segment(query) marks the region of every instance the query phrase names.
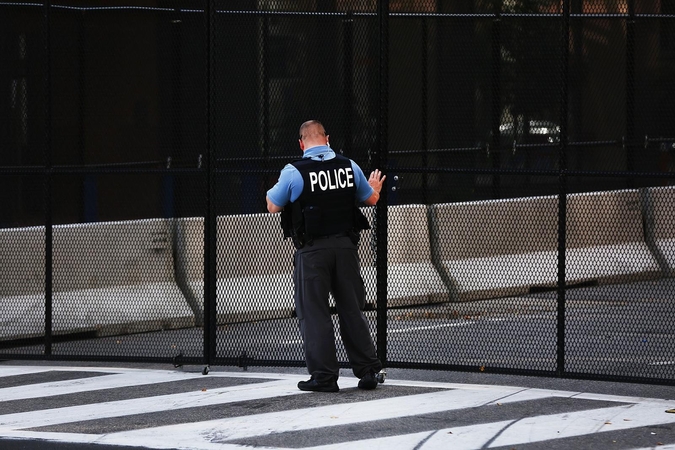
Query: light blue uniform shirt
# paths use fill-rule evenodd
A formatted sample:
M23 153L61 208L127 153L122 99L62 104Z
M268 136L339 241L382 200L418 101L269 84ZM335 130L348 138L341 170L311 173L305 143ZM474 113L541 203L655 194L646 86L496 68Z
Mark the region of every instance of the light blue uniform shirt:
M291 164L287 164L282 170L278 181L271 189L267 191L267 196L277 207L282 207L298 199L304 187L304 183L301 173ZM372 195L373 191L360 167L354 161L350 160L353 172L356 189L356 198L361 202L365 201ZM317 146L306 150L303 155L303 158L311 158L318 161L322 159L327 160L333 159L336 156L333 150L327 146Z

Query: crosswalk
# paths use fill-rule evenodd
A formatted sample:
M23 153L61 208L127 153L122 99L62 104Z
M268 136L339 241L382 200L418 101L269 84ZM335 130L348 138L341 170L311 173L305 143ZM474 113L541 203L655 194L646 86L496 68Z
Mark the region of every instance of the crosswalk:
M631 430L673 429L675 414L666 413L675 403L671 400L515 387L395 380L389 379L374 392L356 389L357 379L341 377L339 393L321 394L298 391L296 383L307 377L293 374L212 372L207 375L180 371L119 368L4 366L0 368L0 449L3 439L10 439L124 446L158 449L229 450L250 448L323 450L372 449L449 449L512 448L550 443L575 443L581 437L596 436L608 444L619 441ZM645 448L675 449L675 438L650 432L644 437Z

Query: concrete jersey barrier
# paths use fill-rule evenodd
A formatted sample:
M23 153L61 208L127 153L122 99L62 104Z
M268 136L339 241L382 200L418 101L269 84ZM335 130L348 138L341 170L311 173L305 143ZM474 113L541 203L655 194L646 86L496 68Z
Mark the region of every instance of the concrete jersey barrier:
M55 226L53 230L53 263L52 332L56 335L65 333L92 332L99 336L192 326L195 318L175 282L170 221L162 219ZM10 270L2 275L0 298L3 314L0 324L0 339L16 339L44 335L45 296L44 291L44 227L34 227L25 229L1 230L0 245L3 250L3 259ZM28 254L27 249L37 249L34 255ZM4 253L7 248L18 250ZM25 279L27 283L16 282Z
M443 273L453 302L525 294L534 286L551 286L557 282L557 219L558 215L557 196L540 197L431 205L430 210L430 230L432 242L431 248L439 272Z
M660 273L659 265L646 243L640 195L639 190L623 190L618 191L572 194L568 196L567 229L566 280L571 284L592 281L600 284L629 282L657 277Z
M536 287L549 288L556 285L558 265L557 238L558 204L557 197L551 196L436 205L431 206L432 253L438 261L439 271L445 271L449 290L456 301L526 294ZM625 282L658 276L659 267L644 240L639 194L636 190L570 194L567 200L566 267L565 276L567 284Z

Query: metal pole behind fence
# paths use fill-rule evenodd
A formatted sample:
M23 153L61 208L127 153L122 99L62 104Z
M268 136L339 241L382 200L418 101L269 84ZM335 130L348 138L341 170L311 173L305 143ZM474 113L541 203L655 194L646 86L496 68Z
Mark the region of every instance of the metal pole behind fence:
M261 141L262 156L266 157L270 156L270 145L271 141L270 134L270 89L268 60L269 54L270 28L269 17L265 16L259 21L262 25L261 40L261 44L262 54L260 60L260 67L262 82L262 90L261 94L262 101L261 110L262 120Z
M635 157L634 159L635 139L635 0L628 0L628 12L629 16L626 23L626 134L625 141L626 163L626 170L630 172L635 171ZM627 183L627 188L633 188L635 184L633 178L628 178Z
M492 98L491 125L492 135L490 144L492 147L490 154L492 158L492 168L499 171L501 164L501 137L500 133L501 111L501 28L501 8L500 6L492 23L492 44L491 49L492 71L492 87L491 92ZM492 174L492 196L495 200L501 198L501 178L499 173Z
M352 157L353 128L352 125L353 121L354 101L354 86L353 79L354 75L353 56L353 35L354 21L352 12L348 12L346 17L343 21L343 64L344 106L343 121L344 151L346 155Z

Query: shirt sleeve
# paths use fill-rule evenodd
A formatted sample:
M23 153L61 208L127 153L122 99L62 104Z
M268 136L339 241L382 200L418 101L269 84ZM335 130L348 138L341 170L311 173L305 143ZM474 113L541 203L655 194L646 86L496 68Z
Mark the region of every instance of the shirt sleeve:
M353 161L351 161L354 177L356 188L357 189L356 194L357 199L359 202L363 202L369 198L374 192L372 188L369 184L361 168Z
M271 189L267 191L267 196L276 206L283 207L289 203L295 201L300 195L302 191L304 183L301 175L297 169L291 164L287 164L282 170L278 181Z

